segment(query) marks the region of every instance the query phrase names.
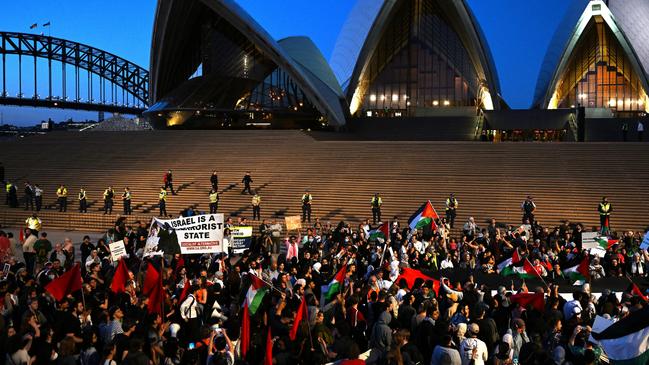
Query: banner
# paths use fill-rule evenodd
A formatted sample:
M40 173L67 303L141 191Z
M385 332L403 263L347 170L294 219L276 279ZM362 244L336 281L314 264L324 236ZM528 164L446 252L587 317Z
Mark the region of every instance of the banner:
M123 256L127 256L126 252L125 247L123 240L121 240L109 244L109 248L111 253L111 255L113 262L117 262Z
M157 218L153 218L150 228L150 232L145 246L144 257L159 254L162 252L169 255L178 254L197 254L222 252L224 223L224 214L208 214L167 220L162 220Z
M294 230L298 230L302 228L301 225L301 219L299 215L295 215L297 216L289 216L285 217L286 226L288 231Z
M250 248L252 242L252 238L253 226L234 226L230 228L231 235L230 246L232 253L236 254L241 253Z
M599 243L595 240L599 235L599 233L597 232L583 232L582 235L582 248L587 249L594 248L598 248L600 247Z

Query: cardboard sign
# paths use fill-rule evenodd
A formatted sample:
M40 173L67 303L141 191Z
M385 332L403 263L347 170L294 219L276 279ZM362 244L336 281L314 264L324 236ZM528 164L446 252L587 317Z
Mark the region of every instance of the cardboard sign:
M584 249L599 248L601 248L599 244L595 239L599 236L599 232L583 232L582 235L582 246Z
M119 240L121 241L114 242L109 244L109 248L111 253L111 255L113 262L117 262L123 256L127 256L126 252L125 247L123 240Z
M233 226L230 230L231 234L231 238L230 245L232 252L236 254L241 253L250 248L252 242L252 238L253 226Z
M297 216L289 216L285 217L286 224L287 228L288 231L297 230L298 230L302 228L301 223L301 219L299 215L295 215Z
M161 251L167 254L174 254L178 253L185 254L219 253L223 251L224 214L208 214L167 220L163 220L154 218L151 224L149 236L145 248L144 257L157 254Z

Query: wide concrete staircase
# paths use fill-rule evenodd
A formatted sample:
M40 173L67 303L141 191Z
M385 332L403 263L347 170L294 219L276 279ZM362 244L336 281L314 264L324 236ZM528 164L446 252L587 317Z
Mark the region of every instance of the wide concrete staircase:
M100 232L111 226L122 209L120 195L125 186L132 188L134 213L129 222L139 219L148 221L158 213L157 199L164 172L171 168L174 173L174 185L180 195L168 197L167 210L173 215L190 206L207 212L211 171L218 170L221 199L219 210L227 215L251 217L250 195L241 195L241 178L248 169L254 179L253 187L262 197L262 218L271 219L300 214L302 193L309 188L313 196L313 216L334 223L343 220L356 224L371 216L369 201L374 191L383 194L383 219L398 216L402 224L428 198L443 215L443 201L453 191L459 200L458 227L471 215L481 224L492 216L502 223L519 224L521 215L520 204L528 193L534 196L538 206L537 216L542 225L558 225L563 220L582 222L588 227L598 225L597 204L603 195L608 196L615 210L611 220L613 229L644 229L649 223L649 144L631 143L516 143L372 141L337 140L333 138L318 141L300 131L155 131L139 132L54 133L0 143L0 159L5 165L7 178L18 185L22 197L22 183L28 180L44 188L44 209L40 213L45 229L68 229ZM0 209L0 225L14 227L23 223L28 213L22 209L10 209L3 205ZM67 184L70 193L68 213L59 213L55 208L55 189L60 184ZM102 191L111 184L116 192L114 215L102 215ZM77 214L76 195L81 185L86 188L90 205L89 214Z

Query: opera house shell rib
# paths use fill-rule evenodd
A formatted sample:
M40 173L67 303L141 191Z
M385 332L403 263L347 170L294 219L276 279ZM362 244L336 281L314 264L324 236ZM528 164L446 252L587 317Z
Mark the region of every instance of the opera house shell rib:
M159 0L156 12L152 43L151 58L150 109L145 113L155 128L236 128L250 126L264 126L276 128L307 128L325 126L337 128L345 124L346 119L344 95L323 56L310 39L303 37L293 37L277 42L238 5L232 0Z
M649 111L649 100L647 96L649 89L649 41L649 2L645 0L611 0L606 2L599 0L575 0L554 36L545 58L537 84L534 106L543 109L574 108L579 105L589 108L613 110L620 116L630 116Z
M500 90L496 69L485 38L467 4L462 0L386 0L375 19L360 52L346 91L350 107L350 114L355 116L412 117L435 115L436 110L458 108L491 110L500 108Z

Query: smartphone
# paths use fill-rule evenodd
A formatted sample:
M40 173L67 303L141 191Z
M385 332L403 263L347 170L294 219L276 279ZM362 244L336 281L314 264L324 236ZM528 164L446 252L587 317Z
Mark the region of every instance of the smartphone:
M189 343L188 346L188 350L191 350L195 348L195 343Z

